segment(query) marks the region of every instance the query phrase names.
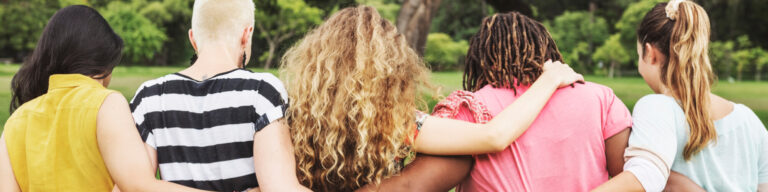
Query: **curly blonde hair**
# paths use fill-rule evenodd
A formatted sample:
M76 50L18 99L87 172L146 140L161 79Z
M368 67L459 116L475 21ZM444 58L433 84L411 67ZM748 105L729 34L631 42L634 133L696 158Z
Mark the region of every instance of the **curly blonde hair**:
M288 50L282 60L281 76L286 84L290 102L286 115L291 131L297 162L298 176L301 183L316 191L351 191L369 183L379 183L383 179L400 171L395 160L411 153L406 140L413 137L415 126L415 111L422 101L416 94L429 77L429 70L407 43L403 35L399 34L393 24L382 18L374 7L360 6L343 9L331 16L326 22L307 34L302 41Z

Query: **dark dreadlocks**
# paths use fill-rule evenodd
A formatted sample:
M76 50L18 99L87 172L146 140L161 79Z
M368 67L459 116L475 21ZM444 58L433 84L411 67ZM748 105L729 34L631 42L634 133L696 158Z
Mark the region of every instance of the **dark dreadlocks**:
M470 46L465 61L465 71L463 81L464 90L475 91L489 84L496 88L512 88L517 95L515 86L532 84L541 74L543 64L546 60L561 61L562 56L546 28L540 23L528 17L517 12L498 14L484 18L483 23L479 30L470 40Z

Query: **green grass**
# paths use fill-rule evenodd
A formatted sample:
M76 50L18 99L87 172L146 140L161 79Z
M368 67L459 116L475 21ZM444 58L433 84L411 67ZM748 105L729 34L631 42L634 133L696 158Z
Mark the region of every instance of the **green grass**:
M744 82L730 83L723 81L716 83L714 89L714 93L737 103L742 103L748 106L757 114L764 124L768 124L768 82ZM112 80L109 88L115 90L119 91L128 99L132 98L139 85L145 81L182 70L185 67L118 67L114 70ZM629 77L610 79L599 76L587 76L586 80L602 84L612 88L616 94L628 107L631 110L638 99L652 92L641 78L637 77ZM10 90L10 83L12 76L18 69L19 65L0 65L0 125L4 125L9 115L8 109L11 95ZM455 90L461 89L462 79L462 72L436 72L432 74L432 82L441 87L441 92L444 96ZM437 101L430 100L430 107ZM270 73L276 74L276 70L269 70ZM250 69L256 71L264 71L260 69Z

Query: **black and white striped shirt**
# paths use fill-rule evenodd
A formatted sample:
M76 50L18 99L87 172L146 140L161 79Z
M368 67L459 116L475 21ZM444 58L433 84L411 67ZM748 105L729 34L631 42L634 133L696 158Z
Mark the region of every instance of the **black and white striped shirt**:
M143 83L131 102L131 109L139 131L144 142L157 150L158 165L162 179L198 189L221 191L239 191L258 186L253 166L253 138L255 133L274 121L283 117L285 111L287 98L284 86L274 75L267 73L256 73L242 69L230 70L203 81L198 81L177 73L168 75Z

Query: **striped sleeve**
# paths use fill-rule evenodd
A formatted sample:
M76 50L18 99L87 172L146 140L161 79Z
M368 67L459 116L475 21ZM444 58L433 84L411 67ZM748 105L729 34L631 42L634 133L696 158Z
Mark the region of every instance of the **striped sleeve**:
M138 131L143 141L148 144L154 148L158 147L154 144L154 140L151 127L146 127L143 123L145 112L136 110L140 106L142 101L146 95L146 90L145 92L146 85L149 81L142 84L137 90L134 96L130 102L130 108Z
M258 131L262 129L273 122L280 119L284 117L288 105L287 98L287 94L285 88L283 84L278 78L271 74L265 73L258 90L258 94L272 104L266 109L260 109L258 106L259 111L263 111L263 113L256 113L257 115L255 125L255 130Z

